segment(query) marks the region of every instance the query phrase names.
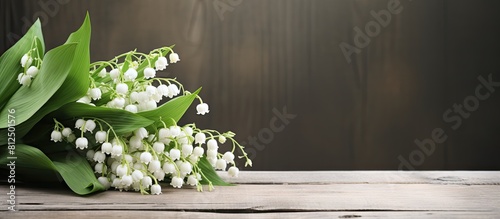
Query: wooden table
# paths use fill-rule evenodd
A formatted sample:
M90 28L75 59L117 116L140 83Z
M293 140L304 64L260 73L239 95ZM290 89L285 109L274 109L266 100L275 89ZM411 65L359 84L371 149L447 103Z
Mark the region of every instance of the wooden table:
M2 200L0 218L20 217L25 218L70 218L74 217L97 218L116 218L123 217L148 218L152 217L171 218L175 217L192 218L389 218L500 218L500 171L416 171L412 172L390 171L327 171L289 172L241 172L239 178L226 178L224 172L220 175L238 186L218 187L212 192L200 192L188 187L182 189L164 188L161 196L147 196L132 192L108 191L85 197L74 195L68 190L43 189L18 187L16 191L18 203L16 212L7 212L6 202ZM1 185L1 194L6 198L7 186Z

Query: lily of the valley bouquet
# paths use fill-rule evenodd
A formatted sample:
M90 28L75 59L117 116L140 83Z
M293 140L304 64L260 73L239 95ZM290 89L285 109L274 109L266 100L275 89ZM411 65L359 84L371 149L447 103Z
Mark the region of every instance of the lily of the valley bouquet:
M173 46L156 49L148 53L133 51L117 56L111 60L90 63L89 50L91 27L88 15L80 29L70 35L66 43L45 53L44 40L38 20L17 43L0 57L0 162L4 171L15 180L30 183L49 183L62 180L77 194L83 195L112 188L125 191L130 190L139 191L143 194L161 194L161 185L177 188L191 186L201 191L206 184L210 190L215 185L227 185L218 175L215 170L227 171L230 176L237 176L239 171L235 164L235 153L246 159L245 165L252 165L242 147L234 138L234 132L220 132L209 129L202 129L194 124L178 124L179 120L192 103L196 102L197 114L204 115L209 112L209 107L199 96L200 89L190 92L174 78L164 78L156 77L158 71L164 70L169 65L180 61L179 55L173 50Z

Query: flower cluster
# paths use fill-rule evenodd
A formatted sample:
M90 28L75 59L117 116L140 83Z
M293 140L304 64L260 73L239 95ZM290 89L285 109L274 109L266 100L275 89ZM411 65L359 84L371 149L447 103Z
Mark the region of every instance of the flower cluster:
M65 140L74 144L77 149L86 151L86 155L94 169L99 181L106 189L111 187L121 190L131 190L140 191L144 194L161 194L160 181L170 181L170 185L175 188L180 188L184 185L196 186L198 190L203 190L200 181L206 178L199 165L200 159L206 159L217 170L227 171L230 176L234 177L238 176L239 170L236 166L234 153L237 147L246 159L246 165L253 165L241 145L233 139L235 134L231 132L221 133L214 130L202 130L191 124L180 126L175 125L168 127L164 124L163 128L150 132L145 128L140 128L131 133L117 136L112 127L105 121L95 118L83 118L76 121L75 128L80 137L76 138L72 129L55 120L56 125L51 135L51 140L56 142ZM232 149L223 153L219 153L219 143L224 144L229 140L232 144ZM207 182L212 190L211 182Z
M37 41L37 38L35 37L32 43L31 49L25 54L22 57L20 61L21 66L23 70L24 71L18 74L17 80L21 85L25 86L29 86L38 73L39 70L42 63L42 60L37 51L36 45Z
M95 172L99 182L107 189L112 187L121 190L131 190L140 191L144 194L161 194L161 187L159 182L165 181L175 188L181 188L184 184L196 186L198 190L202 190L201 182L206 182L212 190L212 183L205 175L201 166L200 162L208 163L217 170L227 171L229 175L234 177L238 176L239 170L236 166L234 153L237 148L246 160L245 166L253 164L242 147L233 137L236 135L232 132L221 133L215 130L201 130L193 124L178 126L175 121L169 126L160 118L161 125L154 125L139 128L131 133L123 133L117 134L111 125L105 120L95 117L77 119L73 129L65 126L54 118L55 125L51 135L51 140L55 142L65 141L74 145L77 150L84 151ZM165 55L169 54L170 64L180 61L179 55L173 51L171 47L164 47L145 54L134 51L121 55L109 61L102 61L91 64L91 68L89 73L90 83L87 94L77 101L94 106L121 109L134 113L155 109L164 97L172 98L180 94L191 94L174 78L156 78L157 71L165 70L169 63ZM200 103L196 106L197 114L204 115L209 112L209 106L196 94ZM233 145L231 150L220 153L219 145L229 142Z
M180 59L178 54L174 52L169 46L151 51L149 54L133 51L121 55L107 62L103 61L94 63L91 66L90 79L91 83L86 96L82 97L78 102L99 106L122 109L135 113L154 109L158 107L158 103L165 97L172 98L180 94L184 94L188 93L178 81L174 78L156 78L157 71L163 70L169 65L167 59L164 55L170 52L169 57L171 63L177 63ZM198 96L200 103L197 107L198 113L203 115L209 112L207 104ZM126 59L121 63L122 58Z

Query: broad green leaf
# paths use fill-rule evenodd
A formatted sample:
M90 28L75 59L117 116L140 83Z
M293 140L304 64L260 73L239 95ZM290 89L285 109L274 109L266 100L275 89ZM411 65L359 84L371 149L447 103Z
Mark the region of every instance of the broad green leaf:
M48 179L54 181L58 179L54 178L54 172L59 173L62 178L74 193L81 195L85 195L104 190L104 188L97 180L88 162L80 155L73 151L69 151L52 157L52 160L48 157L40 150L32 146L21 144L16 144L15 155L17 158L15 162L16 166L16 173L24 173L35 174L40 178L38 179L27 176L27 179L36 180L36 182ZM4 152L0 158L1 168L8 168L7 164L11 161L7 157L6 147L1 147ZM45 176L41 175L40 173L45 174ZM22 179L16 177L17 180Z
M29 51L33 42L36 36L38 41L37 46L37 50L42 58L44 53L45 48L43 38L41 27L40 20L37 20L20 40L13 46L4 53L0 58L0 109L2 109L5 104L8 100L16 91L20 86L16 79L19 73L23 71L21 66L20 61L23 55Z
M133 131L141 127L145 127L150 125L154 123L154 121L146 118L137 114L132 113L125 110L108 108L102 107L96 107L81 103L75 103L70 103L62 107L53 113L48 115L58 119L59 121L64 122L65 120L69 120L72 122L76 121L76 119L84 117L91 118L98 118L104 120L112 126L115 131L118 135L128 133Z
M218 186L228 186L233 185L222 180L218 175L212 166L209 162L205 157L201 157L198 163L198 166L201 170L203 172L202 179L200 183L205 185L208 184L208 181L211 181L213 185Z
M146 118L157 121L160 119L164 122L169 126L174 125L174 121L172 119L177 123L184 114L198 94L201 90L201 87L193 93L175 98L165 103L161 106L153 110L140 112L137 114Z
M63 83L71 68L75 50L77 44L69 44L57 47L48 52L45 57L44 61L38 74L29 87L25 86L20 87L8 101L0 113L0 128L7 128L7 117L9 109L15 109L16 124L21 124L27 120L32 116L47 102Z
M46 115L67 103L74 102L86 94L89 86L89 78L88 80L90 58L89 54L90 34L91 29L89 16L88 15L80 28L75 32L70 35L65 45L77 43L74 53L74 59L67 64L70 64L70 69L66 76L67 77L59 76L65 81L59 87L59 88L51 98L33 115L25 122L17 126L16 130L16 134L18 137L22 137L38 122ZM5 143L1 136L0 138L0 144ZM4 134L5 130L0 130L0 134ZM44 64L48 63L49 60L44 60ZM22 121L15 120L20 124ZM51 64L61 64L56 62ZM46 86L50 86L48 83Z

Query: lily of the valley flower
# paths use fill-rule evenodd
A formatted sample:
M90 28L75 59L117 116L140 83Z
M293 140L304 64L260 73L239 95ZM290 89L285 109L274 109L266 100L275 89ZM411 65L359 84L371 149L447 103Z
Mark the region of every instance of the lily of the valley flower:
M81 150L82 150L88 147L88 142L87 138L83 137L79 137L81 138L76 139L75 145L76 143L76 148L80 149Z
M155 67L157 71L160 70L160 71L166 69L166 66L168 66L168 62L166 58L161 56L162 57L159 57L157 61L155 63Z
M209 113L209 108L208 104L204 103L199 103L201 104L198 104L196 108L197 110L197 114L206 115L204 114Z
M62 142L62 133L60 131L54 130L53 132L52 130L51 136L51 140L55 142Z
M147 79L154 78L156 75L156 71L152 68L148 67L144 69L144 78Z
M170 62L173 63L178 63L176 62L180 61L179 55L176 53L171 53L169 56Z

